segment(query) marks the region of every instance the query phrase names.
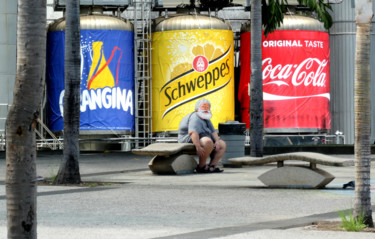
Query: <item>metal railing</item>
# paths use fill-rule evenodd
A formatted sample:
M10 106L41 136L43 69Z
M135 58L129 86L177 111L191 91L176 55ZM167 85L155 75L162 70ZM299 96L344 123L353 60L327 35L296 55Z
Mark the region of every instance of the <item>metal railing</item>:
M35 129L36 135L40 138L38 139L37 140L37 149L49 147L52 151L53 150L63 149L63 144L62 139L57 138L52 131L50 131L48 127L39 119L38 118L38 122L41 127L45 130L50 138L46 138L39 130Z

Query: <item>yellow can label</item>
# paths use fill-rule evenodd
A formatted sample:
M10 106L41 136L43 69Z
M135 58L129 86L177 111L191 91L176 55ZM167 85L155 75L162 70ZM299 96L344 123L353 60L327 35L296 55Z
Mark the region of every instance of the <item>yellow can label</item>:
M153 132L166 131L176 131L182 118L189 113L194 111L197 100L204 98L208 99L211 103L211 110L213 114L212 122L216 129L219 123L225 122L234 119L234 69L233 32L228 30L215 30L204 29L200 30L191 30L158 32L152 34L152 88Z

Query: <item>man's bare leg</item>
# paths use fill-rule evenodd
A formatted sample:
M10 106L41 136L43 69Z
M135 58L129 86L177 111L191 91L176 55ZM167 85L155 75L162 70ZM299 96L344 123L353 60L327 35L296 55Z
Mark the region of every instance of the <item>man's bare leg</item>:
M204 149L204 154L205 155L199 156L199 167L201 168L205 166L207 162L207 159L211 153L214 145L212 140L208 137L203 137L200 139L200 143L201 145Z
M210 165L212 165L216 166L216 165L223 156L226 150L226 145L225 141L221 140L219 142L218 140L219 148L218 146L215 150L214 158L210 160Z

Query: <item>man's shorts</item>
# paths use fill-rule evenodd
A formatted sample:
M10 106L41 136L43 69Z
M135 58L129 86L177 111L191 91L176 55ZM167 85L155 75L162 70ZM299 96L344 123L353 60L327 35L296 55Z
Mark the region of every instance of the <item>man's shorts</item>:
M178 142L181 143L193 143L191 138L189 134L186 135L178 139Z

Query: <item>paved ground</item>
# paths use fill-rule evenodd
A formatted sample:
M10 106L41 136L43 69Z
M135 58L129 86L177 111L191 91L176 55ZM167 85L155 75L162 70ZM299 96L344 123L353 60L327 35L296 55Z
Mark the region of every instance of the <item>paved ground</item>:
M57 238L98 239L126 238L143 239L170 238L183 239L222 238L226 239L259 238L297 239L304 238L357 238L375 238L374 233L324 232L305 228L314 221L339 220L338 212L352 207L354 198L354 191L350 189L342 190L342 185L354 179L355 169L351 167L340 168L332 167L322 167L337 177L324 190L306 189L274 189L264 187L257 177L274 166L264 166L237 168L226 168L223 174L195 174L175 176L165 176L153 175L147 165L151 158L138 156L128 153L82 153L80 159L80 170L83 182L108 182L108 186L90 187L52 186L38 186L38 238L43 239ZM61 157L60 153L38 153L37 166L38 174L47 178L57 174ZM5 158L0 156L0 238L6 238L6 214L4 181L5 175ZM339 155L339 157L354 157L351 155ZM371 196L375 198L375 189Z

